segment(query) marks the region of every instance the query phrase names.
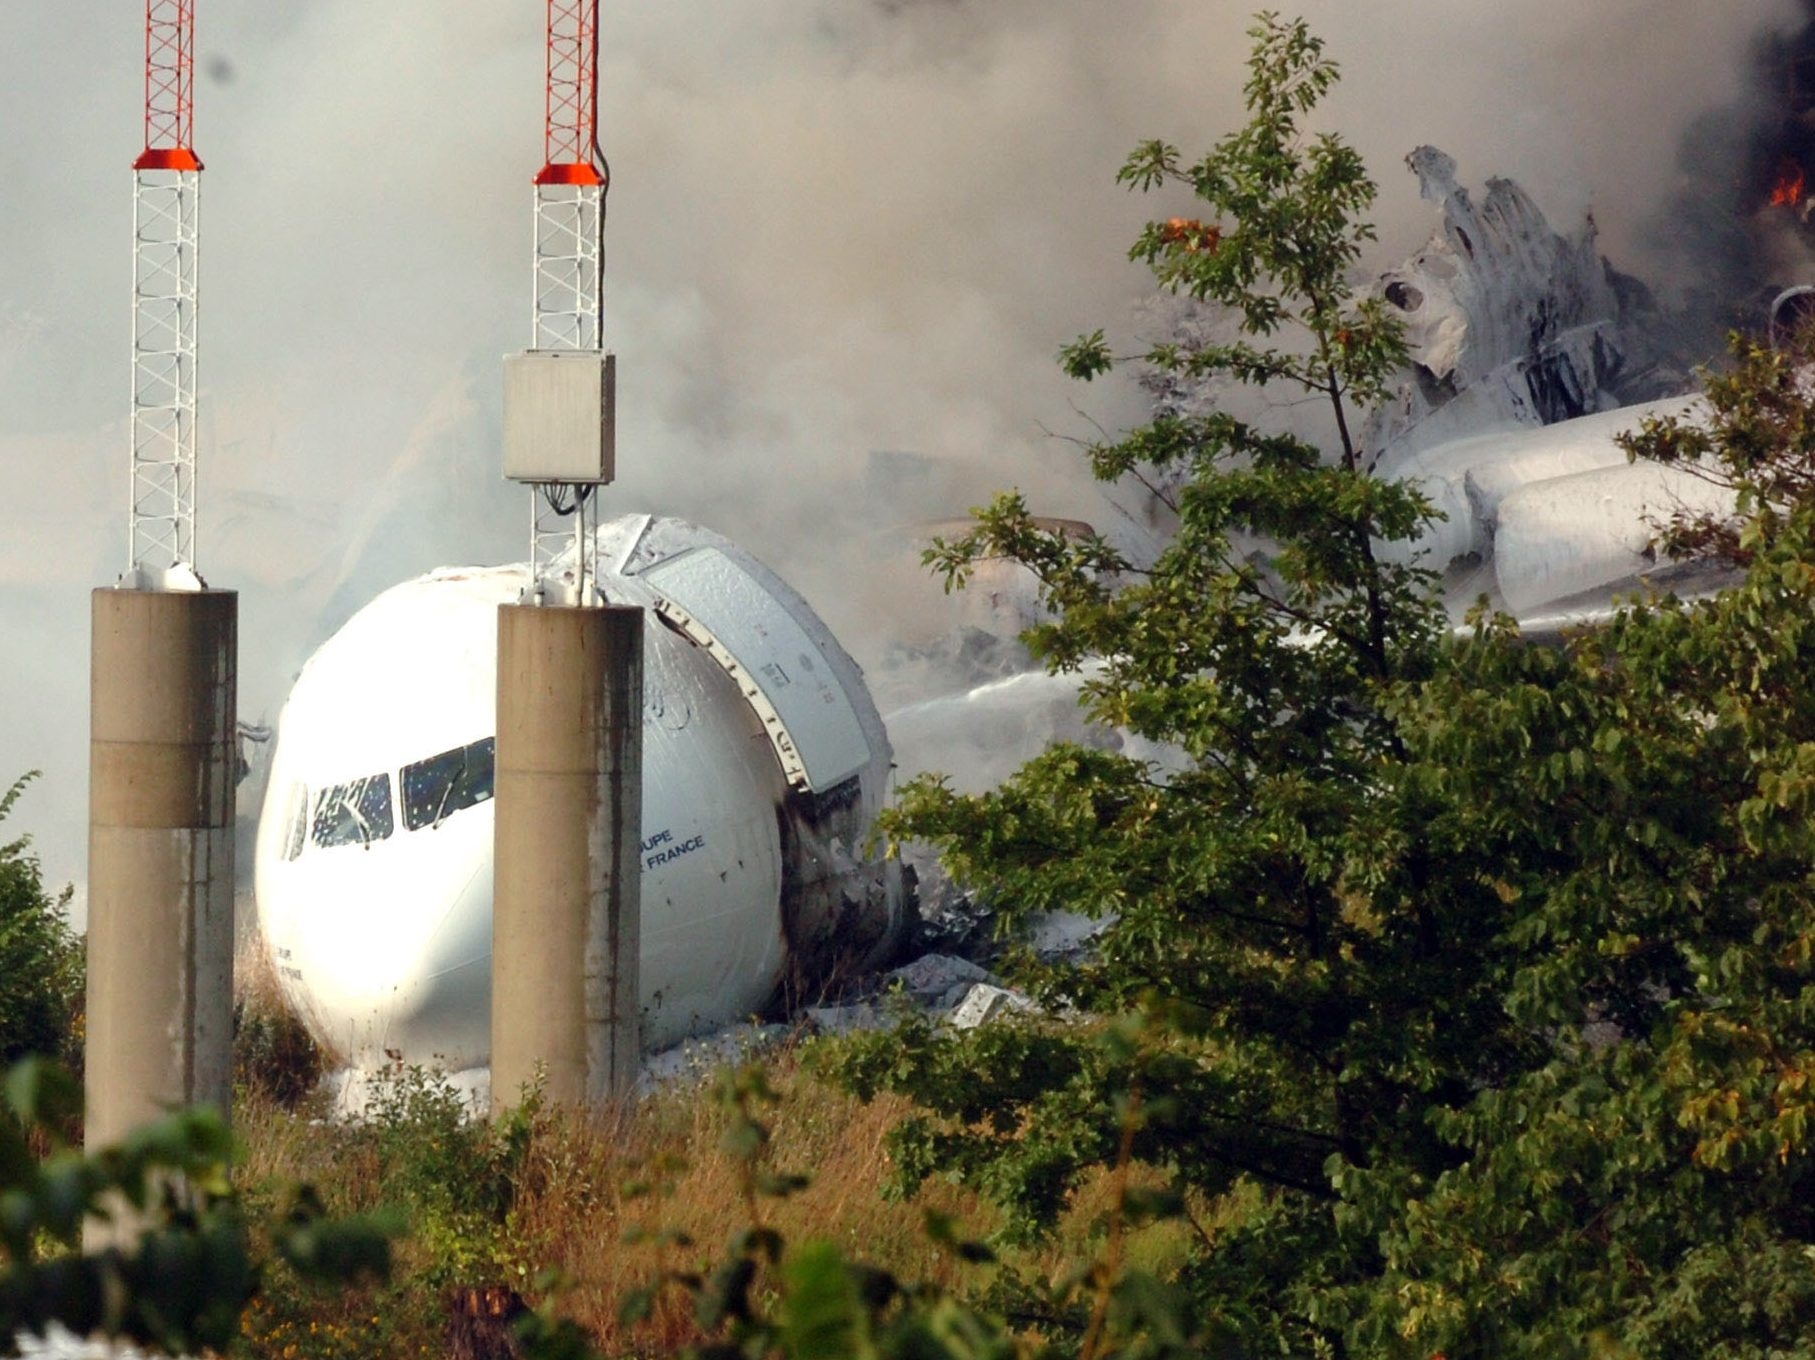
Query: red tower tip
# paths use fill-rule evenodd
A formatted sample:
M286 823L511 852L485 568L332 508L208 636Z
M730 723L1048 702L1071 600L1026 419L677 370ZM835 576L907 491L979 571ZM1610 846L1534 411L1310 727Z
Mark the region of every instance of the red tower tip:
M204 167L191 149L182 147L172 148L147 148L133 163L134 171L147 170L201 171Z
M605 179L594 166L584 163L572 163L556 164L552 163L544 166L534 178L535 185L567 185L596 186L603 185Z

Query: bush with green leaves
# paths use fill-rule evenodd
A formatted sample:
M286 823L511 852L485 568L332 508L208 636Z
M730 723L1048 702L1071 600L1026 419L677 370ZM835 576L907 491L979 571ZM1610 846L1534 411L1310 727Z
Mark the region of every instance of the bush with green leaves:
M66 914L71 890L54 896L45 890L40 865L30 848L30 837L23 836L0 845L0 1068L33 1054L57 1057L80 1067L81 1047L79 1022L83 1007L84 959L82 944L69 927ZM8 816L35 774L28 774L15 781L0 798L0 822Z
M116 1147L87 1151L64 1144L61 1131L80 1115L81 1088L65 1071L41 1059L28 1059L6 1072L0 1118L0 1353L13 1353L20 1333L44 1334L53 1324L79 1335L98 1334L178 1354L224 1348L239 1335L241 1313L258 1292L266 1263L254 1249L252 1228L228 1179L233 1140L218 1113L200 1109L174 1113L135 1131ZM307 1280L343 1282L387 1273L392 1225L381 1218L330 1221L311 1192L300 1190L260 1232L275 1257ZM134 1225L119 1245L83 1250L84 1226L123 1217ZM40 1158L33 1143L51 1150Z
M1489 858L1493 887L1514 913L1496 948L1510 959L1498 1004L1543 1045L1537 1062L1427 1116L1455 1162L1435 1177L1388 1166L1342 1167L1333 1180L1378 1237L1383 1277L1352 1300L1360 1336L1428 1335L1450 1354L1773 1357L1815 1354L1815 761L1815 350L1808 335L1786 352L1734 337L1732 370L1710 376L1697 418L1651 420L1625 442L1632 455L1689 467L1736 492L1732 515L1679 516L1658 528L1664 546L1742 566L1740 583L1703 600L1644 599L1559 652L1519 647L1507 620L1484 618L1436 680L1403 698L1421 785L1440 809L1427 834Z
M372 1083L361 1123L378 1156L380 1195L405 1210L430 1264L423 1277L429 1287L506 1285L520 1289L530 1284L535 1264L524 1259L509 1228L532 1138L543 1114L539 1089L526 1090L521 1101L493 1122L477 1117L469 1096L451 1085L442 1074L414 1065L388 1068Z
M1733 549L1744 583L1697 605L1648 599L1558 651L1527 648L1512 621L1483 613L1470 636L1454 637L1427 576L1397 551L1433 514L1412 488L1375 479L1354 431L1404 352L1394 321L1349 288L1374 187L1341 139L1305 126L1336 73L1306 26L1263 14L1253 32L1245 125L1193 164L1159 142L1138 149L1122 179L1195 192L1204 217L1153 223L1133 248L1162 283L1233 317L1239 340L1154 348L1137 358L1158 371L1258 385L1293 423L1264 426L1222 411L1168 416L1088 451L1099 478L1136 477L1165 499L1179 528L1154 562L1132 562L1103 540L1047 533L1011 495L928 556L954 586L983 558L1009 558L1036 574L1050 615L1024 638L1052 670L1082 670L1087 717L1173 750L1169 769L1108 749L1055 745L989 794L961 796L936 777L915 781L885 824L890 838L932 842L960 882L990 897L1008 931L1051 909L1104 921L1086 962L1021 963L1015 979L1059 1013L1140 1017L1144 1043L1117 1053L1077 1020L1032 1020L959 1033L923 1024L851 1041L839 1069L855 1091L904 1093L920 1107L892 1139L904 1187L939 1174L982 1189L1009 1212L1011 1234L1043 1234L1083 1181L1126 1154L1181 1201L1223 1205L1177 1282L1230 1354L1362 1357L1815 1357L1815 694L1815 412L1807 362L1750 349L1737 375L1711 383L1707 423L1649 426L1634 452L1696 468L1740 492L1734 520L1661 528L1665 547ZM1116 363L1099 331L1065 352L1072 373L1089 379Z

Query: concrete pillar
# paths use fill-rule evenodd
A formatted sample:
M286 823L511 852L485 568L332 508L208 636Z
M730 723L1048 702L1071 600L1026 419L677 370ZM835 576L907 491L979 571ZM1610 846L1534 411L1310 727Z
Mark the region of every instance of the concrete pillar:
M557 1104L594 1107L630 1093L639 1069L640 846L642 787L643 610L632 607L502 606L499 615L491 1039L493 1109L514 1105L541 1064L546 1098Z
M86 1141L90 1148L103 1147L175 1105L210 1104L226 1114L230 1105L236 736L237 595L231 591L166 592L96 589L92 605L90 810L88 881L86 1085Z

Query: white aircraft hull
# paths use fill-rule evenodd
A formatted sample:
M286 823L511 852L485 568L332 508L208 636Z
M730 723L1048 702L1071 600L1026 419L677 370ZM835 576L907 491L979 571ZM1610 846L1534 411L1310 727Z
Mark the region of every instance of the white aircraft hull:
M790 976L887 949L899 924L899 882L890 869L861 862L862 839L887 787L890 746L858 670L798 595L724 539L681 522L630 516L600 530L602 585L614 601L646 605L642 991L645 1047L655 1049L760 1011ZM489 1062L492 828L489 743L495 728L497 606L516 601L528 574L520 567L440 571L390 589L354 616L303 668L280 719L255 857L259 922L289 997L343 1056L366 1067L395 1056L456 1071Z
M1732 493L1687 469L1630 461L1614 436L1638 428L1646 417L1700 418L1698 398L1674 398L1534 428L1503 429L1382 459L1379 476L1414 483L1446 515L1413 544L1381 545L1386 556L1420 561L1460 587L1459 607L1471 605L1476 592L1486 588L1496 603L1521 617L1536 616L1579 596L1631 591L1660 565L1651 547L1659 524L1681 510L1719 515L1732 511Z

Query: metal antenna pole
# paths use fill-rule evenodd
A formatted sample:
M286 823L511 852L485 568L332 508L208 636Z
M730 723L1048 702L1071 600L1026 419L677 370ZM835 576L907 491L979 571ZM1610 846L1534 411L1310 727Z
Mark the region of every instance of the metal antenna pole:
M644 611L602 602L595 534L601 490L615 475L615 364L602 346L602 225L608 176L596 135L599 0L549 0L545 161L535 178L533 349L504 358L504 458L506 478L530 485L532 500L532 580L520 603L499 608L492 930L491 1082L494 1108L503 1109L532 1081L554 1105L598 1105L628 1097L638 1076L640 1048L640 925ZM555 563L570 538L571 580Z
M596 135L599 0L548 0L544 166L535 178L532 350L602 354L603 296L602 230L607 178ZM593 489L573 483L542 482L531 486L534 505L531 541L532 595L553 601L570 593L556 578L555 563L571 536L574 547L572 603L596 603L595 537L584 530Z
M134 267L131 420L131 481L128 582L141 588L200 588L195 565L195 451L198 276L197 239L201 163L193 149L193 0L147 0L145 148L134 164Z
M131 437L128 565L117 585L93 591L91 616L85 1135L90 1150L111 1145L170 1108L204 1102L226 1114L231 1102L237 728L238 597L234 591L204 588L195 563L198 158L193 143L194 0L146 0L145 147L134 163ZM134 1246L149 1220L116 1198L109 1220L91 1218L83 1231L88 1246Z

